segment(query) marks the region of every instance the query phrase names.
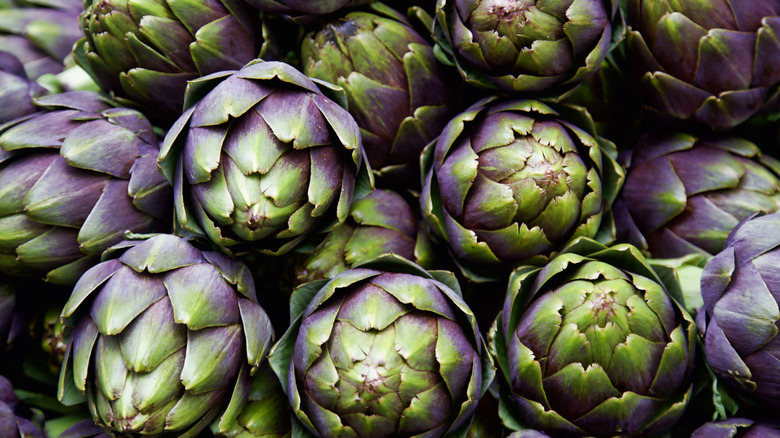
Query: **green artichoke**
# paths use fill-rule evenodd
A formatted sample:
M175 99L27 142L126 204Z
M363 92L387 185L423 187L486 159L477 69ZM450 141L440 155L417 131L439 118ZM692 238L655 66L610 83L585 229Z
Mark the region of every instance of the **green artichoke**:
M598 69L608 52L612 35L612 20L618 9L618 0L573 0L557 1L535 0L514 1L502 0L439 0L436 9L436 34L443 51L456 65L461 75L469 84L481 87L496 88L511 94L547 94L556 95L573 88Z
M626 181L613 208L618 240L630 243L658 258L672 258L694 253L709 257L721 251L728 235L740 220L757 211L771 213L780 210L780 162L761 153L757 146L747 140L735 137L707 135L700 137L684 133L655 130L643 134L632 149L623 153L619 159L627 169Z
M173 1L169 0L87 0L80 21L85 36L75 47L76 59L104 89L112 91L121 104L143 110L156 123L168 128L182 113L185 89L188 81L215 72L239 68L255 58L269 54L267 34L257 11L250 7L242 0Z
M427 148L423 161L424 180L420 200L423 217L435 234L445 239L457 259L466 264L505 267L535 258L543 260L578 236L595 236L622 182L623 171L610 155L610 145L594 137L565 119L551 107L539 101L523 100L499 100L488 98L477 103L453 119L444 129L438 140Z
M81 10L81 0L63 0L59 1L38 1L22 2L6 5L0 4L0 51L10 52L22 62L27 77L34 80L45 74L55 74L63 70L65 62L74 44L81 36L78 21L78 15Z
M410 260L417 259L418 220L414 212L404 198L396 192L385 190L376 190L369 195L353 202L346 222L329 233L325 239L298 269L297 278L299 283L333 277L357 264L387 253L393 253Z
M636 248L625 244L608 247L586 238L579 238L543 267L520 267L511 275L503 312L498 316L492 347L504 380L504 399L517 413L518 421L525 421L533 428L554 436L645 436L666 431L680 418L692 394L691 376L697 336L693 320L670 296L671 292L679 293L679 285L671 284L669 290Z
M471 311L461 297L455 276L446 272L427 272L400 257L389 255L359 265L327 281L313 282L296 289L291 300L291 314L298 314L287 332L273 348L269 358L272 367L282 383L297 419L313 434L323 437L391 437L395 436L462 437L466 435L479 400L492 382L494 369Z
M276 62L250 63L240 70L219 73L189 82L188 102L193 103L167 134L159 158L162 171L173 184L177 223L180 227L207 237L217 244L234 250L251 249L276 254L287 252L316 231L326 231L346 219L355 187L356 176L364 161L358 128L350 114L324 95L315 83L287 64Z
M65 284L74 284L82 272L97 262L101 252L121 240L127 230L140 233L170 230L171 188L156 168L156 158L159 152L157 138L146 118L135 110L111 107L96 94L87 92L71 92L43 97L36 101L44 111L0 126L0 272L15 275L45 276L48 281Z
M631 66L635 68L646 103L650 108L668 117L717 129L729 129L744 121L768 106L776 110L780 72L776 65L780 62L780 45L776 42L780 31L780 5L774 0L627 0L626 11L630 27L627 33L628 48L631 55Z
M704 347L707 363L719 380L734 390L736 394L770 408L774 415L780 408L780 363L777 358L780 339L780 212L757 217L752 215L744 219L730 234L723 250L705 265L701 280L701 291L704 303L704 311L699 313L697 322L704 333Z
M105 254L113 258L97 265L82 275L61 315L73 329L61 374L58 394L60 401L66 404L83 401L77 393L85 394L94 420L108 430L118 434L141 434L158 435L175 432L177 436L193 437L216 418L218 429L233 422L249 396L251 372L263 362L272 341L273 331L265 311L258 305L252 276L244 265L215 252L202 252L183 239L170 235L154 235L143 241L124 241Z
M456 87L454 79L435 59L432 46L414 30L404 16L377 2L370 12L356 11L334 18L306 36L301 47L304 74L341 86L346 92L349 110L359 126L367 158L373 170L383 177L394 187L416 188L420 154L425 145L436 137L453 114Z

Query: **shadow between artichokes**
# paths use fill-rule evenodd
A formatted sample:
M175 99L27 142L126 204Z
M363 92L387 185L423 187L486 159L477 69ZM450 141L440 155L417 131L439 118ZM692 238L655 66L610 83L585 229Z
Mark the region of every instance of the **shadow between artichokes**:
M691 379L697 335L693 319L672 299L671 292L636 248L625 244L607 247L589 238L578 238L543 267L526 266L517 268L511 275L503 309L491 331L491 348L502 376L501 398L505 425L519 429L527 425L553 436L645 436L663 432L671 428L683 413L691 397L693 385ZM669 284L676 294L680 285Z
M478 402L491 384L495 371L473 314L461 297L457 280L450 272L428 271L396 255L385 255L359 265L329 280L311 282L297 288L291 299L291 327L272 349L268 359L286 391L295 416L294 437L316 436L329 437L388 437L392 436L465 437Z

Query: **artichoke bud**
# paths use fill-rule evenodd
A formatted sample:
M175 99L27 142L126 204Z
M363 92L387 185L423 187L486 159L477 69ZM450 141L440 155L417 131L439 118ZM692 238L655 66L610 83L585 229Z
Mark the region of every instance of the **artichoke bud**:
M342 273L329 282L313 282L296 289L291 302L310 303L270 354L271 365L282 381L297 418L311 431L319 436L352 436L367 437L424 435L433 437L465 433L480 398L492 380L492 365L484 354L483 345L473 314L457 292L417 266L397 256L387 255L372 260ZM457 286L457 282L447 274L446 284ZM309 302L303 298L310 294L314 294Z
M200 97L167 134L159 160L164 173L175 186L174 195L177 223L183 228L204 236L225 248L250 249L277 255L284 253L298 245L311 234L328 231L346 219L358 178L372 178L363 163L363 153L358 127L346 111L324 95L314 83L289 65L278 62L256 62L248 65L236 72L227 72L190 82L190 94ZM359 187L372 187L371 180Z
M85 37L74 46L77 61L103 89L111 91L122 104L144 110L157 125L167 128L181 115L187 81L219 71L238 68L257 57L275 56L263 36L263 19L257 17L258 12L244 3L224 0L211 0L199 2L177 2L165 0L88 0L79 20Z
M607 248L587 238L577 239L543 268L516 270L510 279L510 289L497 324L502 333L494 338L494 348L507 383L505 396L531 427L552 435L581 436L650 435L667 430L680 418L692 394L691 376L696 340L696 329L692 319L671 297L667 288L636 248L624 245Z
M766 407L774 413L780 406L780 392L777 385L780 369L774 353L780 338L779 334L780 314L780 283L776 280L780 259L780 213L762 215L757 213L747 217L730 233L723 250L713 257L704 268L701 280L701 291L704 304L697 321L704 332L704 349L707 362L719 381L723 382L740 398Z
M577 86L597 69L608 52L612 35L612 20L617 11L618 1L606 0L568 1L554 3L532 0L441 0L436 4L436 34L444 36L439 42L455 63L462 77L472 85L498 89L515 95L546 94L558 95Z
M657 258L672 258L696 253L708 258L722 250L728 235L741 220L755 212L774 213L780 209L780 162L762 154L757 145L745 139L725 135L697 136L681 132L655 131L644 133L633 148L623 153L619 159L626 166L626 181L614 207L618 239L635 245Z
M148 120L137 111L110 107L98 94L87 92L70 92L44 97L36 100L43 110L30 117L3 125L0 133L0 272L17 275L45 276L49 282L74 285L81 273L96 263L104 250L121 241L126 230L139 233L163 231L170 228L169 204L172 190L156 167L156 157L159 152L157 138Z
M450 74L437 64L430 44L414 30L404 16L384 6L378 6L371 12L352 12L328 22L306 36L302 45L303 72L309 76L339 85L345 90L350 114L354 117L360 129L366 154L372 169L394 186L409 187L418 173L419 155L423 148L438 135L450 116L455 94L451 91L455 86Z
M73 394L85 394L95 422L116 433L137 434L189 433L195 435L213 420L222 421L242 408L247 399L250 372L260 366L272 341L273 331L267 315L257 302L253 280L246 266L217 253L200 251L183 239L172 235L154 235L143 240L123 242L111 251L113 258L100 263L85 273L76 285L69 301L65 304L61 317L73 328L60 377L58 397L65 404L73 403Z
M617 189L622 181L622 170L603 149L598 140L558 115L552 108L536 101L496 101L486 98L450 121L437 141L426 150L423 189L421 196L421 206L425 220L435 233L446 240L455 255L462 263L473 266L508 266L531 260L543 260L578 236L594 237Z

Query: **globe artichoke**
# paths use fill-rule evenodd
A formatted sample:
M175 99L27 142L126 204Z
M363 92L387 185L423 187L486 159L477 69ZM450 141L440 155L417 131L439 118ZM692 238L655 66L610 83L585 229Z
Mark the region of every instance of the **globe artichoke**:
M619 240L634 244L657 258L675 257L695 253L710 256L721 251L729 233L740 220L756 211L773 212L780 210L780 162L761 153L756 145L744 139L726 136L698 137L684 133L656 130L643 135L632 149L619 158L627 170L626 181L613 209Z
M419 174L419 157L423 148L438 135L451 116L455 97L453 90L456 86L449 74L435 59L432 46L413 29L403 15L381 4L375 3L371 12L358 11L334 18L306 36L301 47L304 73L309 76L336 84L345 89L348 102L348 109L358 124L368 160L372 168L387 179L387 183L397 187L416 188Z
M436 142L427 148L423 161L424 180L420 200L424 219L435 233L446 240L455 256L463 263L477 265L507 266L535 258L546 258L577 236L594 237L622 181L623 171L609 154L609 146L563 118L554 109L539 101L521 100L497 100L489 98L477 103L450 121Z
M73 394L85 393L94 421L117 434L160 434L174 432L179 436L194 436L218 416L220 425L231 423L247 399L250 387L250 372L261 364L272 341L273 331L265 311L257 304L253 279L245 266L218 253L201 251L179 237L162 234L140 241L124 241L107 252L108 257L119 256L94 266L82 276L61 313L73 330L60 377L59 398L65 405L82 400Z
M13 54L0 51L0 125L12 120L35 112L35 107L33 103L33 99L45 94L45 89L36 83L27 78L23 65Z
M777 85L780 81L780 69L776 68L780 53L780 48L775 39L780 27L780 4L773 0L678 0L628 0L626 8L629 25L627 40L633 66L637 69L645 102L651 108L667 116L717 129L729 129L744 121L777 100Z
M34 80L45 74L55 74L63 70L66 57L70 54L72 46L81 36L78 23L78 14L81 8L79 0L64 0L60 1L21 2L4 7L0 4L0 50L11 53L22 62L27 77Z
M28 419L15 415L15 409L19 400L14 393L11 382L5 377L0 374L0 436L9 438L13 437L28 438L44 438L46 437L38 425Z
M195 101L167 134L159 158L163 173L173 183L177 222L181 227L207 237L223 247L247 248L278 254L289 251L310 234L321 229L325 231L346 219L355 186L355 179L363 159L358 127L348 113L323 94L315 83L287 64L276 62L250 63L240 70L211 75L191 82L187 98Z
M281 381L297 419L311 432L321 437L465 436L478 401L492 381L494 369L485 349L473 314L459 295L459 288L454 276L445 272L428 272L397 256L387 255L362 264L339 275L330 281L313 282L296 289L291 300L293 314L303 310L269 355L271 366Z
M123 105L135 107L150 115L153 122L168 128L181 114L187 81L215 72L239 68L250 61L269 52L258 13L241 0L174 1L170 0L85 0L85 12L79 18L85 36L75 47L77 61L104 89L112 91Z
M217 437L234 438L252 438L256 437L269 438L289 438L291 434L291 413L287 399L278 379L265 361L252 378L252 382L246 405L241 412L237 415L233 424L220 430L216 422L212 424L212 431Z
M416 215L403 197L395 192L387 190L376 190L369 195L354 202L351 206L349 216L344 224L330 232L326 238L297 270L297 278L299 283L333 277L357 264L387 253L393 253L410 260L416 260L417 250L418 223Z
M780 438L780 426L776 424L757 422L744 418L733 418L726 420L706 423L697 429L690 438Z
M615 0L570 0L555 2L540 0L513 1L501 0L439 0L436 9L436 31L438 42L457 67L461 75L469 84L481 87L494 88L513 94L557 94L575 87L598 68L608 52L612 35L612 20L617 11L619 2Z
M127 230L140 233L170 230L171 189L156 167L158 148L157 138L145 117L134 110L111 107L95 93L71 92L40 98L37 102L45 110L32 116L0 126L0 272L17 275L40 275L55 283L74 284L81 273L97 262L102 251L120 241Z
M705 307L696 320L705 328L704 343L707 362L717 377L739 393L775 410L780 409L780 364L777 359L777 350L780 343L780 283L778 273L780 265L780 212L759 217L750 216L743 220L730 234L723 250L705 266L701 281L701 290Z
M679 419L686 407L692 392L691 376L696 342L696 330L691 317L671 299L669 290L636 248L625 244L608 247L586 238L579 238L542 268L525 266L513 271L503 309L498 319L492 345L504 382L504 398L532 428L554 436L646 436L666 431ZM672 284L676 294L680 286Z

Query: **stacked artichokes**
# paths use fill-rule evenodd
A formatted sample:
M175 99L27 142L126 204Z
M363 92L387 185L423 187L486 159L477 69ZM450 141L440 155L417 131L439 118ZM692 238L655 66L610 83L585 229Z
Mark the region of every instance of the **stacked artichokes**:
M359 437L501 438L777 436L780 404L780 68L780 0L0 0L0 436L83 438L179 437L270 438Z

